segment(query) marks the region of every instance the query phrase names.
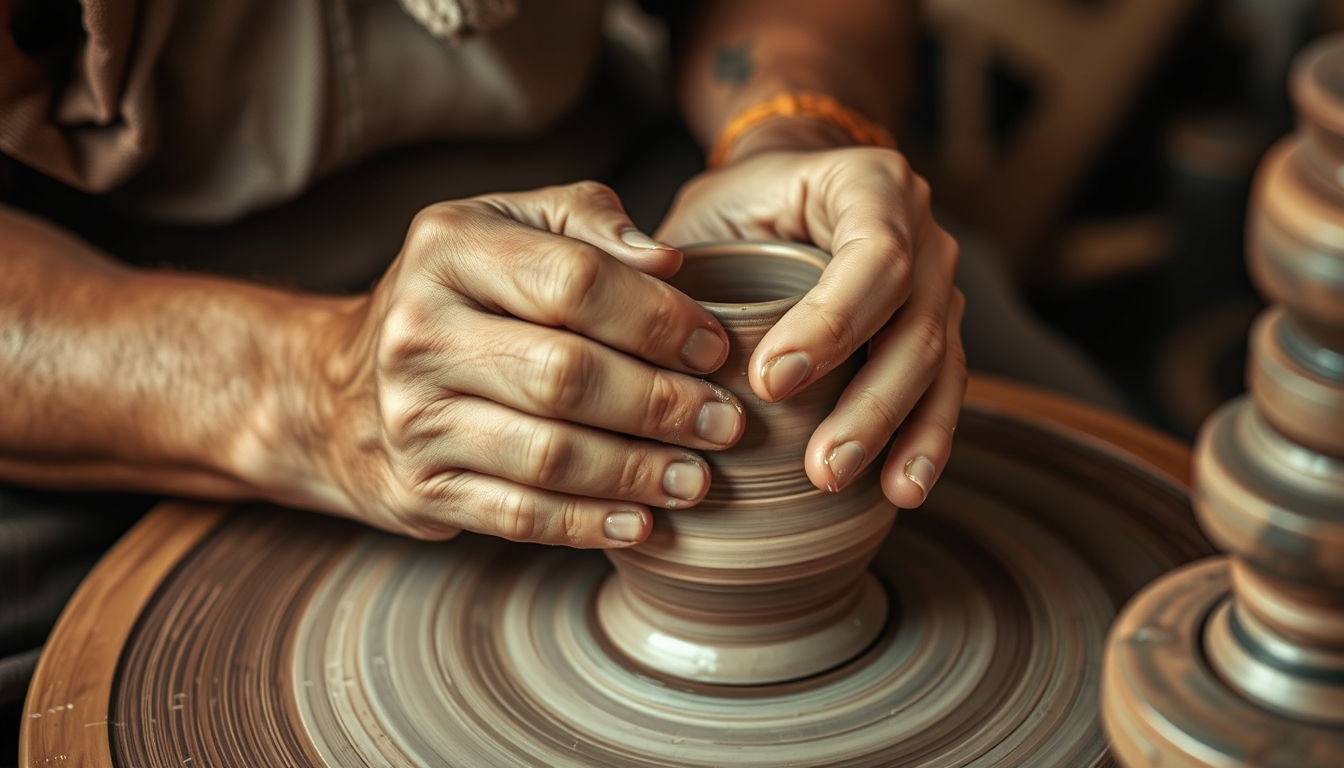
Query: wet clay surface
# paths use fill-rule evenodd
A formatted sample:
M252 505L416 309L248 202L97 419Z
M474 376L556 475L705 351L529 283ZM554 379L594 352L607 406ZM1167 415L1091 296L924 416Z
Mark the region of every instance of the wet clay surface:
M868 574L868 564L894 521L897 509L884 497L879 482L880 457L837 493L819 489L808 478L803 461L811 435L832 410L862 362L862 353L840 362L795 395L773 404L756 397L747 378L751 357L762 339L819 279L831 256L808 246L784 243L731 242L687 247L682 268L669 282L700 302L722 324L730 343L726 362L707 378L712 385L737 397L746 421L741 439L727 450L704 452L714 479L705 499L692 509L659 511L650 538L638 547L607 552L617 571L601 588L596 612L601 630L621 654L646 668L672 678L718 684L759 685L803 678L850 661L877 638L887 618L888 600L880 581Z

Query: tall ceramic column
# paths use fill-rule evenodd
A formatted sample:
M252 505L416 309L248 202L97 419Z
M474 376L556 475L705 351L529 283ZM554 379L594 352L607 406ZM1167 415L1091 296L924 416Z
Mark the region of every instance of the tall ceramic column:
M1251 396L1233 401L1207 420L1196 445L1193 504L1207 536L1231 555L1178 570L1150 586L1129 605L1111 630L1103 678L1103 719L1115 753L1125 766L1311 767L1344 766L1344 36L1313 45L1296 63L1290 84L1300 129L1271 150L1258 170L1248 225L1248 263L1259 289L1274 302L1253 328L1247 378Z

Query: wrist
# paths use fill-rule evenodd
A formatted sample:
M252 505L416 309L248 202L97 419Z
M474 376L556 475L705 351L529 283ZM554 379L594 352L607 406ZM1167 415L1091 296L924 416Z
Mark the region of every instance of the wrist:
M779 151L815 151L852 146L857 143L846 131L824 120L807 116L781 116L761 123L741 133L728 149L723 157L723 166L731 165L757 155Z
M843 104L828 94L811 91L780 91L770 97L740 110L721 128L706 161L710 168L718 168L733 160L767 151L783 149L817 149L837 146L862 145L895 148L895 139L886 128Z
M282 295L268 327L261 329L261 372L256 400L228 454L229 469L261 497L285 505L326 512L348 514L353 508L336 450L351 439L347 432L357 427L345 406L351 399L351 390L360 386L356 355L362 316L367 311L368 297L341 298Z

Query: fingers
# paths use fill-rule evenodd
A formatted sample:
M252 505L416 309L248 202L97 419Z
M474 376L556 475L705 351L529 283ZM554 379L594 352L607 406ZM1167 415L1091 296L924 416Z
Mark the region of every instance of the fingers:
M589 243L644 273L660 278L670 277L680 268L682 257L679 251L644 234L630 220L614 191L598 182L586 181L569 185L552 187L525 193L485 196L477 199L496 208L511 218L539 230L550 232Z
M845 390L832 414L818 427L809 443L806 465L810 480L819 487L837 490L844 487L866 466L879 455L897 429L903 425L947 367L964 367L964 363L951 358L952 336L960 343L950 324L960 321L960 293L953 287L948 262L955 264L955 254L921 252L914 277L921 288L873 338L867 361ZM956 248L954 241L933 237L928 242L946 248Z
M683 507L700 502L710 483L706 462L672 443L697 448L722 448L738 440L743 426L742 408L730 395L684 373L707 373L719 367L727 356L727 338L719 324L697 303L650 275L673 273L680 264L680 253L635 231L611 191L594 184L436 205L418 215L399 260L379 288L377 326L370 334L381 433L387 459L370 516L418 537L443 538L463 528L517 540L591 547L627 546L645 539L651 526L650 506Z
M399 516L405 532L425 538L441 538L460 528L521 541L584 547L621 547L644 541L651 527L650 505L668 508L691 507L703 498L710 484L709 468L699 456L661 444L631 439L558 421L531 416L491 401L472 397L455 397L421 413L400 437L397 485L407 491L396 496L412 500Z
M651 516L648 509L638 505L570 495L528 487L502 478L465 471L454 471L435 477L428 485L423 503L403 516L405 533L422 538L444 538L439 532L465 529L518 541L586 548L613 548L630 546L645 539L651 529Z
M563 327L668 369L703 374L717 369L727 357L727 338L718 322L696 302L662 282L613 258L604 249L632 251L616 230L624 215L615 202L603 203L604 197L548 190L536 194L541 202L519 195L437 207L434 213L423 213L416 230L418 250L433 253L439 260L434 271L452 288L489 310L545 326ZM610 236L601 248L570 236L532 228L532 223L597 240ZM483 207L500 206L510 217L483 215ZM530 218L524 226L513 217ZM638 239L626 232L625 240ZM469 243L452 242L467 237Z
M899 504L913 506L921 502L944 465L965 384L965 366L959 334L962 298L952 285L959 253L955 241L932 220L929 189L898 153L870 148L850 148L824 152L763 154L726 169L703 175L683 188L659 235L675 242L748 236L810 241L834 254L819 283L760 342L748 366L751 387L764 401L779 401L806 387L871 340L869 358L829 418L814 432L805 461L809 476L818 487L841 488L883 451L899 427L884 477L886 493Z
M512 319L469 310L453 317L454 328L473 344L461 344L420 362L422 378L449 391L465 393L499 402L523 412L697 449L723 449L737 442L746 423L742 407L731 394L700 379L654 367L568 331L536 326Z
M819 282L764 338L753 356L749 368L753 390L768 402L783 399L826 373L874 336L914 291L939 290L924 284L927 269L916 275L916 264L931 258L945 259L939 266L947 276L945 291L950 289L950 276L955 270L955 253L934 240L951 239L932 222L927 184L907 168L896 153L867 151L870 162L844 164L816 184L814 210L807 212L808 230L814 242L831 250L834 257Z
M891 447L882 472L882 484L886 496L901 508L912 508L921 505L939 477L950 455L953 436L967 384L967 373L959 328L965 302L958 291L949 322L947 360L933 384L903 423Z
M413 484L416 476L428 477L448 469L462 469L506 479L530 488L667 508L686 508L700 501L709 488L710 476L706 463L697 455L669 445L629 438L560 421L528 415L488 400L470 397L456 397L432 417L421 421L413 434L406 436L415 467L406 468Z

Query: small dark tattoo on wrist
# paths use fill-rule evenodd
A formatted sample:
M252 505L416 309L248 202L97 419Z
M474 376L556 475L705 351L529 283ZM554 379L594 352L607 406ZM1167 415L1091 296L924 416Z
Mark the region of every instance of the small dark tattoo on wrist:
M751 42L745 42L740 45L722 48L716 53L714 68L714 78L716 82L739 86L749 81L755 69L755 63L751 55Z

